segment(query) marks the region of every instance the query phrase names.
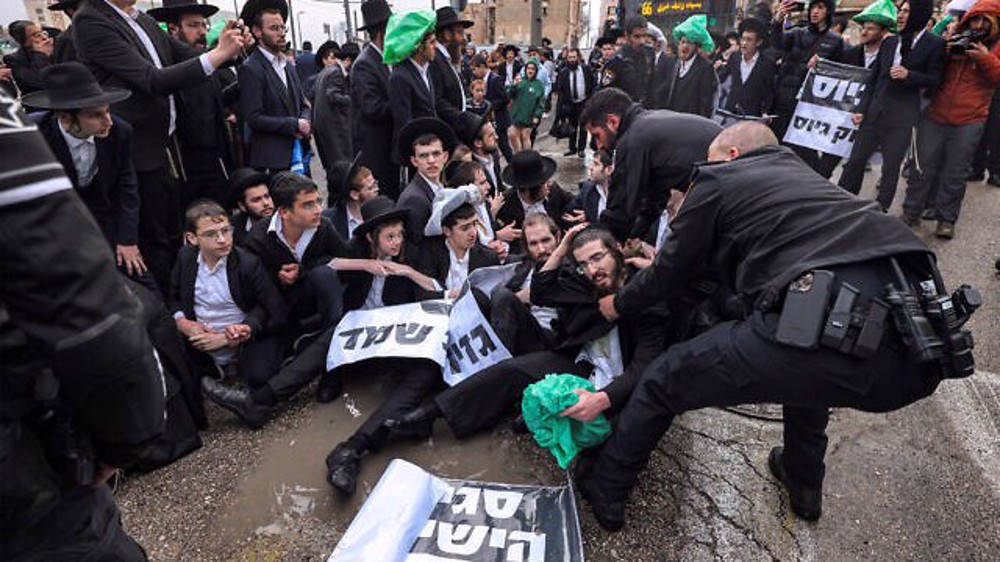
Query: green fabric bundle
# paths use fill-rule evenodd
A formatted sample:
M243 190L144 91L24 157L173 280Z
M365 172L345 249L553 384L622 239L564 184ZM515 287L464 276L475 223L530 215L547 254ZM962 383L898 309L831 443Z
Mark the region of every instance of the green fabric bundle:
M691 42L697 45L705 52L712 52L714 48L714 42L707 29L708 23L707 16L703 14L699 14L691 16L674 28L672 35L675 40L679 42L682 38L686 38Z
M931 32L936 35L941 36L949 24L954 20L953 16L949 14L936 23Z
M436 14L433 10L426 9L402 13L393 13L387 24L383 61L388 65L395 65L407 59L416 49L425 35L434 31L437 19Z
M610 423L603 414L599 414L592 422L581 422L573 418L560 416L559 413L578 402L579 398L574 391L580 388L594 393L595 388L589 380L570 374L549 374L542 380L529 386L524 392L521 405L523 418L527 426L532 432L537 443L551 452L555 457L560 467L565 469L580 450L598 445L610 434L611 428Z
M860 13L853 17L854 21L860 24L867 22L872 22L883 26L893 33L897 32L897 9L891 0L877 0L869 5Z

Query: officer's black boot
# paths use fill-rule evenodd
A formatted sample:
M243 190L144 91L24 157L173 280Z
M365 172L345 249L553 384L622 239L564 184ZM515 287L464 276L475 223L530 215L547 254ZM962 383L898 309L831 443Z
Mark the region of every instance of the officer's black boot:
M432 434L434 421L443 414L433 399L396 419L387 419L382 426L389 430L394 437L401 438L427 438Z
M326 463L328 471L327 482L346 498L353 495L356 489L356 481L360 468L360 460L361 452L345 442L338 445L326 458Z
M316 390L316 400L320 403L329 403L336 399L340 394L342 390L342 382L340 376L328 371L321 377Z
M269 418L271 411L269 406L257 404L245 389L230 388L215 380L207 377L202 379L202 387L205 394L209 399L238 416L248 426L252 429L258 429L264 426Z
M768 459L768 466L771 472L788 490L791 507L794 513L802 519L810 522L819 520L822 510L822 489L811 488L795 484L790 480L783 461L783 447L778 446L771 449Z

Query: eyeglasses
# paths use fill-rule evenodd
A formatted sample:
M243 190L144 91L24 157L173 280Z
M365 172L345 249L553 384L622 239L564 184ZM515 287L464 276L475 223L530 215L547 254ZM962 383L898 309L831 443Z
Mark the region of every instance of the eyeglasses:
M183 23L184 27L194 29L209 29L209 24L205 21L193 21L189 22Z
M276 24L275 25L271 25L266 27L265 29L269 31L276 32L285 32L287 29L287 25Z
M226 240L233 235L233 229L230 225L226 227L223 227L217 230L211 230L198 234L198 237L207 240L220 240L218 239Z
M590 257L583 260L578 260L577 272L584 275L590 267L597 267L608 254L609 252L606 250L592 255Z

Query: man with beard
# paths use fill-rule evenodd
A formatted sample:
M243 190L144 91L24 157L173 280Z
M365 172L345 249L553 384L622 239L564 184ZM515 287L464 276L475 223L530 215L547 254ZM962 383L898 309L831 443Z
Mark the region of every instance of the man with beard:
M454 8L447 6L436 10L437 20L435 30L438 52L432 62L430 71L436 99L435 104L437 115L446 122L454 123L460 113L466 109L466 92L461 79L461 52L466 40L465 30L474 25L472 21L461 18Z
M933 8L928 0L906 0L899 5L896 25L901 31L900 36L889 37L881 44L878 55L872 66L872 75L865 89L856 119L861 122L850 157L841 174L839 185L850 193L859 194L863 180L865 164L876 150L880 150L883 158L877 200L884 210L888 210L895 196L901 165L910 146L913 128L918 124L922 106L921 99L923 91L935 89L942 79L946 60L944 40L924 30Z
M598 91L588 103L581 116L581 122L595 139L598 149L614 154L614 170L611 177L607 207L601 215L601 223L612 231L619 241L636 240L643 236L665 207L669 190L686 186L694 164L703 160L708 147L721 128L715 123L704 117L667 111L649 111L644 109L624 92L615 88Z
M495 197L504 191L504 187L498 153L498 144L499 138L493 123L489 120L471 112L467 111L460 114L454 126L458 140L469 147L473 160L480 163L483 167L491 188L491 194Z
M269 179L268 175L250 168L239 168L230 174L231 198L232 203L229 208L235 208L239 209L231 217L233 232L234 245L242 247L245 243L253 226L263 220L269 220L274 212L274 207L269 190Z
M369 40L353 66L353 74L350 85L352 109L352 137L354 150L362 155L360 163L372 171L379 183L382 194L394 200L399 197L399 166L393 162L391 150L386 150L392 143L394 127L388 89L390 70L383 60L386 25L391 13L390 7L385 0L367 0L360 5L364 24L357 29L367 33Z
M629 277L621 250L611 233L604 229L580 224L570 229L534 276L530 291L532 304L556 308L558 316L552 322L556 344L551 350L533 352L501 362L472 376L438 395L431 401L397 419L386 422L394 430L407 433L418 432L442 416L457 439L464 438L496 425L520 401L525 388L550 373L567 373L589 378L595 384L596 392L578 391L579 401L561 414L582 421L591 421L600 413L610 410L617 413L624 406L645 365L664 348L664 318L653 312L618 323L609 323L602 319L596 305L598 298L616 292L625 285Z
M505 160L509 163L513 155L507 132L511 124L509 107L510 99L504 84L504 79L489 68L486 56L478 55L473 58L472 65L474 76L485 83L485 97L492 109L492 120L497 138L498 150L502 153ZM499 189L499 184L494 184L495 188Z
M587 130L580 125L579 118L587 99L593 94L595 83L594 75L589 68L581 62L582 56L580 50L576 48L569 48L566 53L566 66L560 72L556 81L558 92L558 102L557 119L561 117L566 119L572 128L572 132L569 137L569 149L563 156L577 155L583 157L587 142Z
M605 63L605 83L601 86L618 88L624 91L636 102L643 104L645 100L649 81L652 75L654 54L646 42L648 34L648 24L642 16L634 15L625 20L625 43L613 58Z
M181 203L184 208L192 201L199 198L209 198L223 205L226 201L228 192L228 173L232 168L231 146L226 133L226 119L228 115L223 103L222 93L224 73L214 73L210 80L181 91L178 95L178 127L177 131L184 171L183 191ZM162 7L149 10L147 14L158 21L166 23L168 32L175 38L200 52L207 50L207 32L209 28L209 18L218 11L218 7L197 3L192 0L165 0Z

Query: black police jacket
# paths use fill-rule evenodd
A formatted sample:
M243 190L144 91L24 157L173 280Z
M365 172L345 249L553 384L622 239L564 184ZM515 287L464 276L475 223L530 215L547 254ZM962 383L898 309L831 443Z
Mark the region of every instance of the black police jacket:
M781 53L781 62L775 95L775 106L777 111L785 111L795 106L799 89L808 72L808 61L815 55L830 60L840 60L844 46L843 39L827 29L821 32L811 26L794 28L788 31L783 31L781 22L775 22L771 32L771 42Z
M913 252L925 254L931 253L922 240L900 221L883 213L876 204L855 197L819 176L786 147L768 146L728 162L715 162L698 166L694 181L678 214L671 223L672 231L652 266L643 270L616 295L615 306L621 314L638 314L684 286L707 266L714 266L723 277L723 281L747 302L753 302L768 291L774 295L801 274L812 269L852 263Z

